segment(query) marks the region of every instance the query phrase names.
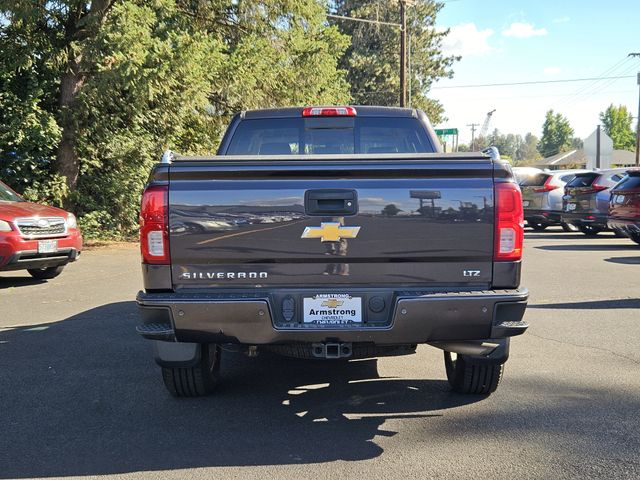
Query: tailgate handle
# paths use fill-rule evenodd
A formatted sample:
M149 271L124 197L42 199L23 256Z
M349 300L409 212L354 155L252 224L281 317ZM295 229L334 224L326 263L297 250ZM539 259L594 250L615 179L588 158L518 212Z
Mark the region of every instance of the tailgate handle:
M307 190L305 193L305 214L313 216L340 216L353 215L357 214L357 193L355 190L335 189L324 189L322 190Z

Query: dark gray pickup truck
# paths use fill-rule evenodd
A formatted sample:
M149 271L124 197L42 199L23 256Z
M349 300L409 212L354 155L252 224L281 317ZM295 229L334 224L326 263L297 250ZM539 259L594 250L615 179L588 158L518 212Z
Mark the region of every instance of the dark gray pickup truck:
M262 349L293 357L327 360L410 354L422 343L444 350L446 375L454 391L487 395L497 389L509 351L509 337L523 333L528 325L522 320L528 299L528 290L519 287L524 226L521 196L508 165L486 154L444 154L424 113L419 110L375 107L311 107L247 111L234 117L215 157L180 157L167 152L153 170L143 196L141 211L141 242L144 288L136 297L143 318L137 332L153 341L156 361L161 367L166 388L175 396L192 396L210 393L218 382L221 351L227 344L254 356Z

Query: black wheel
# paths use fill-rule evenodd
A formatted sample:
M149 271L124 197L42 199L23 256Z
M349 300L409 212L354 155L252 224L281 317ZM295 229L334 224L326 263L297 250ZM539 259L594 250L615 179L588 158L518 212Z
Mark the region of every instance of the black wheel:
M50 267L38 269L27 269L28 273L33 277L41 280L52 279L56 277L62 273L64 266L59 266L57 267Z
M504 364L479 363L475 362L464 355L458 355L454 353L445 351L444 355L446 372L448 381L454 391L458 393L469 394L480 394L487 395L493 393L497 388L501 380L504 368Z
M574 232L578 231L578 228L571 224L565 223L563 223L561 224L563 231L568 232Z
M629 238L636 243L640 244L640 233L630 233Z
M599 227L595 227L590 225L582 225L578 228L582 233L588 236L595 236L599 234L603 229Z
M172 396L179 397L194 397L206 395L212 392L218 383L219 377L221 352L220 347L216 344L203 344L201 347L201 357L199 362L195 366L189 367L162 367L162 375L165 386Z

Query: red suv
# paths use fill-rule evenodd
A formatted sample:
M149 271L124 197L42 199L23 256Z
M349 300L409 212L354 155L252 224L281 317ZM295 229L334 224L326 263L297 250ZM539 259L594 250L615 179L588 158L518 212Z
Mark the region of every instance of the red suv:
M627 236L640 245L640 170L630 170L627 177L619 183L612 189L609 209L608 226L613 230Z
M59 275L66 264L76 260L82 249L82 237L73 214L58 208L28 202L0 181L0 271L26 270L36 279L50 279Z

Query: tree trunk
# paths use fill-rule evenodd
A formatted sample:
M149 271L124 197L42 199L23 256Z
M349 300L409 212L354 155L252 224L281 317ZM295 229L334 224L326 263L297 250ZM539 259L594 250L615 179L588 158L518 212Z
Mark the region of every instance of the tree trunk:
M62 75L61 80L59 102L61 109L60 125L62 130L62 136L57 155L56 172L62 175L66 178L66 183L70 191L76 190L79 172L79 166L78 157L76 149L76 139L77 131L74 111L77 95L84 82L84 77L80 72L80 58L75 57L73 52L69 52L69 59L67 65L67 69Z

